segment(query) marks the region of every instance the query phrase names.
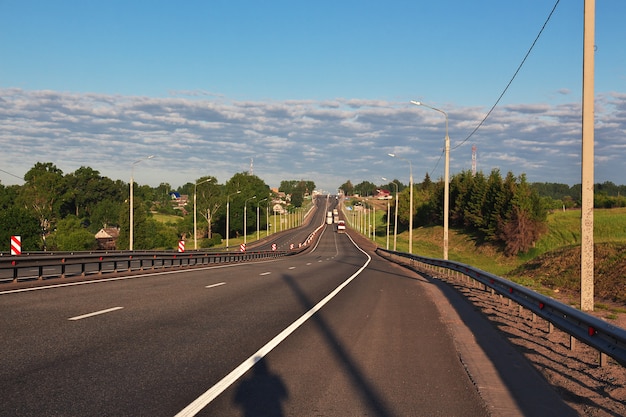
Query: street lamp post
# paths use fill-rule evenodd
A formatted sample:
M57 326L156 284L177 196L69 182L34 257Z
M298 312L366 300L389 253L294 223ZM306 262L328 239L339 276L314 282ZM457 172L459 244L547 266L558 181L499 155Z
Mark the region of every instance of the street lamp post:
M236 192L228 195L227 196L227 207L226 226L226 248L228 251L229 245L229 200L231 196L241 193L240 189L239 191Z
M395 196L395 208L394 229L394 241L393 250L396 251L397 237L398 212L398 197L399 185L394 181L390 182L395 186L396 191ZM388 181L388 179L383 177L382 179L385 181Z
M450 144L448 132L448 114L444 111L421 102L417 101L411 101L412 104L426 107L443 114L445 117L445 142L444 146L445 154L444 177L444 225L443 248L443 259L448 260L448 239L449 205L449 162Z
M264 198L264 199L258 201L257 204L257 219L256 223L257 227L257 242L260 238L260 209L259 204L264 201L268 200L268 198Z
M200 182L196 182L194 185L194 249L197 250L197 186L204 183L208 182L212 179L210 178Z
M256 199L256 196L254 196L249 198L244 201L244 227L243 225L244 245L247 243L246 235L247 237L247 203L249 200Z
M412 165L410 160L402 158L392 153L387 154L391 157L397 158L408 162L410 170L409 187L410 185L410 196L409 213L410 211L409 220L409 245L408 249L410 254L412 254L413 236L413 182Z
M133 191L134 175L134 167L138 164L144 160L154 158L154 155L150 155L150 156L134 161L131 166L130 191L129 203L130 205L129 209L130 213L129 219L130 223L129 232L129 250L133 251L134 237L134 195Z

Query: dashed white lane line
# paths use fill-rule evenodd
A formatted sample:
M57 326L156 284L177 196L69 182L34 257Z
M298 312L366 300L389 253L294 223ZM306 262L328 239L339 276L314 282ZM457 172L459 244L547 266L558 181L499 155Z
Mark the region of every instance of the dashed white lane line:
M123 307L115 307L111 308L94 312L82 315L69 318L68 319L68 320L73 321L75 321L99 315L104 314L118 310L123 309Z
M313 263L310 262L307 262L306 265L309 266Z
M225 282L221 282L219 283L208 285L204 288L212 288L224 285L226 284Z
M263 276L271 274L271 272L263 272L265 273L261 273L260 276Z
M291 270L296 269L296 267L294 266L292 266L287 269Z

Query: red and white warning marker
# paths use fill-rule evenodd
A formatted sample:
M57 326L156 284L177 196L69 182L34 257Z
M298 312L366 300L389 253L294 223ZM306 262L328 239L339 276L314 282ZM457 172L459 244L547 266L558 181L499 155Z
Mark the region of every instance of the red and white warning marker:
M178 244L178 252L183 253L181 252L185 252L185 242L184 240L180 240Z
M11 255L21 255L21 236L11 236Z

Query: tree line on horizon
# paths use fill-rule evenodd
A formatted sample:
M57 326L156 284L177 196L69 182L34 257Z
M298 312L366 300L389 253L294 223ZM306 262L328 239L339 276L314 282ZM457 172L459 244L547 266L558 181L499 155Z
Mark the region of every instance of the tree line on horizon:
M97 249L96 233L103 228L119 228L117 249L128 249L130 224L129 184L119 180L115 181L84 165L72 173L65 174L51 162L44 163L38 162L24 176L24 185L0 185L0 250L8 251L11 235L21 235L23 251L53 250L72 251ZM205 176L176 188L164 182L156 187L133 184L134 228L133 245L136 250L176 248L179 240L193 237L193 197L196 192L197 224L199 247L219 245L228 232L230 237L241 235L245 222L249 232L256 228L258 206L259 223L264 225L269 221L267 214L272 215L272 201L274 196L267 184L257 176L244 172L236 174L222 185L215 177ZM281 181L280 191L292 196L285 209L292 211L303 205L305 195L315 189L314 181L296 180ZM189 196L186 206L174 208L172 193ZM163 223L153 218L156 213L174 215L176 220ZM227 204L229 211L229 230L226 232L226 216ZM243 220L245 202L247 219Z
M449 183L449 226L465 231L475 237L478 242L487 242L500 246L505 254L511 256L527 252L547 229L547 214L553 210L579 208L581 199L581 186L552 183L528 183L524 174L517 177L510 171L504 178L498 169L493 169L489 175L479 172L474 175L471 171L463 171L452 176ZM426 173L423 182L414 184L413 203L414 207L413 222L414 227L434 226L443 224L444 185L443 179L434 183ZM347 196L358 195L364 197L376 195L378 190L384 189L394 193L397 185L399 191L398 202L398 214L400 231L409 227L410 187L396 180L378 186L368 181L353 185L349 179L339 187ZM594 204L596 208L626 207L626 187L614 185L611 181L595 185ZM395 212L395 200L391 200L392 212Z

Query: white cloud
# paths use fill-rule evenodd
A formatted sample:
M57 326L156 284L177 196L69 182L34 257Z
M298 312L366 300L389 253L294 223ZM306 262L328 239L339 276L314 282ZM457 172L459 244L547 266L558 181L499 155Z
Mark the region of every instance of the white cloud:
M167 98L68 93L49 91L29 91L13 88L0 90L0 142L2 146L0 162L4 170L21 176L37 162L51 162L68 174L81 166L88 166L113 179L128 179L132 162L152 153L158 157L136 168L136 181L155 186L162 182L177 186L206 175L214 175L222 182L249 168L250 158L254 158L254 172L274 187L284 179L310 179L329 192L350 178L354 184L364 180L373 181L382 176L408 182L408 163L387 157L390 152L411 161L416 182L426 171L435 179L443 175L442 155L445 121L441 114L406 103L356 99L271 101L267 102L230 101L220 95L204 92L178 92ZM452 106L448 109L451 144L451 174L471 168L471 145L478 147L478 169L488 172L494 168L517 175L526 173L529 180L577 184L580 176L581 120L579 103L565 103L552 106L541 102L498 107L471 139L465 140L486 114L486 108ZM626 182L624 167L626 122L626 94L612 93L597 98L596 160L602 165L595 181ZM15 183L13 177L0 173L0 180L5 184Z

